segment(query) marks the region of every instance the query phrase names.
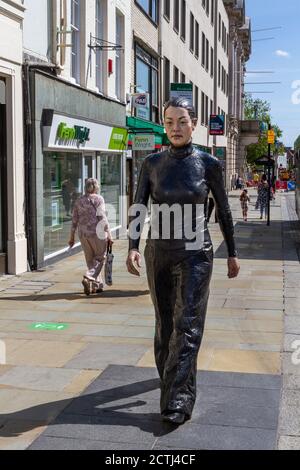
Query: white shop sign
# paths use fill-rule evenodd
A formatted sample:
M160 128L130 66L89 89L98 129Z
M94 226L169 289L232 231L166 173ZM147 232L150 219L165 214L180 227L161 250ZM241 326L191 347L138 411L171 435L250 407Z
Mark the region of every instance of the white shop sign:
M68 117L54 113L51 126L43 126L43 146L44 150L57 149L67 149L95 151L107 150L114 151L122 151L126 148L127 142L127 130L123 128L116 128L93 122L81 120L74 118Z

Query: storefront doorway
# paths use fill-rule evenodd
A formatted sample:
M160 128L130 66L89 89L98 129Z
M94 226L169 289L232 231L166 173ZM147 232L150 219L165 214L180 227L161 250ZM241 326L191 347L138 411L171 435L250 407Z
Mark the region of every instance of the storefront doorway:
M7 157L6 118L6 83L4 78L0 77L0 275L7 271L6 264L7 262L6 257L7 223L7 187L6 189L7 180L6 176L7 172L7 166L6 161Z

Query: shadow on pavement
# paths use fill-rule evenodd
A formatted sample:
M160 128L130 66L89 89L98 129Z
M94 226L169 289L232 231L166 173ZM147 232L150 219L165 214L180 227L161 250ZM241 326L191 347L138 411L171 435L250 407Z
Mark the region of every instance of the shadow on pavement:
M159 379L152 379L100 391L95 393L82 395L73 399L67 399L35 406L16 412L4 414L0 414L0 437L15 437L38 427L43 426L47 426L48 433L52 425L58 426L71 424L76 426L76 424L101 426L102 425L122 426L126 427L129 426L136 427L145 432L157 437L168 434L177 428L162 421L160 414L156 413L141 412L141 413L126 411L128 409L146 405L148 403L143 400L136 400L137 396L160 388ZM128 403L105 407L101 406L116 401L134 397L134 401L128 401ZM159 399L157 406L159 408Z
M283 260L283 227L285 230L285 238L292 238L294 232L298 231L300 234L300 221L296 221L282 222L277 220L273 221L271 220L270 226L267 226L266 221L254 221L250 220L246 222L239 221L235 226L235 237L239 259L268 260ZM225 242L223 241L215 253L215 258L223 259L227 259L227 251ZM289 257L289 261L298 261L298 257L296 251L291 251Z
M42 301L65 300L69 300L69 301L82 299L85 298L89 299L104 298L111 298L109 299L118 298L126 298L144 296L149 294L149 290L145 290L141 291L137 290L127 290L117 290L105 291L99 294L92 294L89 296L79 293L63 293L39 295L33 295L23 296L21 295L0 297L0 300L7 301L11 300L14 301Z

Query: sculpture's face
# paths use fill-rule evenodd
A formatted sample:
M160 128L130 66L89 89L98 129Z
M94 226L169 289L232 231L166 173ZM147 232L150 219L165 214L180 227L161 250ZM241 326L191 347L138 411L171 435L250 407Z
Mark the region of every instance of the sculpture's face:
M189 143L192 138L192 134L195 129L197 122L196 118L192 120L188 112L185 108L175 107L170 106L165 113L164 122L167 135L169 140L173 146L177 147L181 147Z

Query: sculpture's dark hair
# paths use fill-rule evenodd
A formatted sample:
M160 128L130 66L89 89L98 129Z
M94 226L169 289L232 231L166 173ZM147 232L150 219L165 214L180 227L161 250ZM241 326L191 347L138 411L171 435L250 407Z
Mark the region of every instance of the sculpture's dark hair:
M188 100L184 97L177 97L171 99L165 103L164 108L164 115L165 117L166 110L170 107L174 107L183 108L187 110L191 119L197 119L197 117L195 109L193 105L192 106L189 100Z

